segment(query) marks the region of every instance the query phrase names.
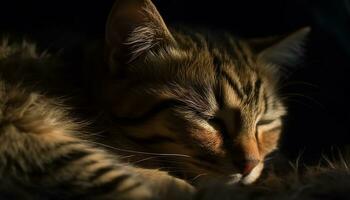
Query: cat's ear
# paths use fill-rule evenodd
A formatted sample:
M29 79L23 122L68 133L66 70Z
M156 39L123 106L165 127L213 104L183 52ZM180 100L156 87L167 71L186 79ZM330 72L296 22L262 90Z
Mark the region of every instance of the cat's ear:
M305 40L311 29L308 27L306 27L286 36L281 36L273 37L265 39L257 40L251 40L250 43L254 50L258 52L258 59L265 62L278 65L286 65L288 66L297 64L304 52L303 48Z
M166 43L173 42L173 38L171 34L153 3L149 0L117 0L114 5L108 19L106 29L106 41L107 51L106 51L108 58L113 60L118 59L118 62L130 62L145 54L150 50Z

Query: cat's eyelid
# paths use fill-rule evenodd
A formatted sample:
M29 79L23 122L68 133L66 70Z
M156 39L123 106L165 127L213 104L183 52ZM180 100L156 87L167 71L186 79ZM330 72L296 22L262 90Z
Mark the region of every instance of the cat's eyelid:
M277 119L262 119L257 122L257 126L266 125L270 124L276 120Z
M222 119L216 116L210 116L208 119L208 121L216 122L220 121L224 121Z
M215 120L218 118L214 115L206 115L206 119L209 121L211 120Z

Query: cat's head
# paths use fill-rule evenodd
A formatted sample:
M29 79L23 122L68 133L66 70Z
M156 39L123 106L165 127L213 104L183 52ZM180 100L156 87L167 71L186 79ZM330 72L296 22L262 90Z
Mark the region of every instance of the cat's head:
M259 177L267 155L277 148L282 126L282 118L286 113L286 109L277 93L280 74L280 65L295 62L300 53L300 46L309 29L304 29L274 42L267 46L255 41L246 42L236 39L225 33L201 33L190 30L169 30L160 15L150 0L119 0L115 4L109 17L106 34L106 60L108 71L104 78L104 103L112 113L114 122L120 133L149 151L164 154L177 154L188 155L180 161L172 162L165 158L163 165L175 165L189 176L202 175L242 177L242 183L251 183Z

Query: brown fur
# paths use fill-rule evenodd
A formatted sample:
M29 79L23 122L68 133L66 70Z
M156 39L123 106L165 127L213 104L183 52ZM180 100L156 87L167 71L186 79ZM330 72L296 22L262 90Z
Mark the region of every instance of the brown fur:
M112 10L107 25L103 60L94 53L94 58L98 60L98 65L93 65L90 76L98 105L104 113L104 132L98 143L80 136L81 128L57 101L40 93L46 85L33 89L31 75L24 79L24 86L17 86L19 72L26 75L36 70L48 72L45 66L57 67L59 62L53 57L37 54L33 45L27 44L10 46L4 42L0 49L1 90L0 95L1 104L0 161L0 172L4 197L35 199L63 195L62 198L121 199L191 199L194 189L189 183L200 185L211 180L219 180L223 184L251 184L258 179L264 166L265 158L278 147L278 142L283 125L282 118L288 113L277 91L281 65L295 62L299 56L301 44L309 29L304 29L264 47L255 48L256 42L242 40L227 33L216 33L185 28L168 28L150 0L118 0ZM208 194L200 192L197 198L209 198L211 188ZM233 190L235 195L242 188L230 186L229 191ZM108 192L101 192L100 187L107 187ZM114 154L101 147L109 147Z
M189 181L215 177L226 177L235 174L245 174L241 182L250 183L257 179L263 167L265 157L277 148L282 125L282 118L287 112L277 90L280 64L297 59L300 45L308 30L302 30L256 51L251 42L238 39L227 33L201 31L185 28L168 28L150 0L136 0L128 1L120 0L115 3L108 20L106 32L105 57L106 63L101 65L97 80L96 95L103 108L110 117L108 127L112 127L107 138L104 142L111 146L116 146L137 151L145 151L154 153L175 155L173 161L135 157L128 160L144 167L160 168L170 172L175 169L173 174ZM279 59L277 54L289 55ZM138 163L139 159L148 161Z
M5 42L0 49L0 74L2 78L0 82L0 189L0 199L121 199L189 199L193 191L192 187L181 180L172 177L162 172L153 169L152 173L157 179L149 177L149 170L136 168L131 165L123 164L118 156L112 154L94 142L92 138L84 132L83 123L77 121L72 118L67 110L59 100L47 97L39 92L42 87L34 87L35 83L31 82L24 76L15 78L15 72L31 71L45 66L55 72L57 62L50 56L39 56L35 50L35 46L29 43L19 44L12 44Z

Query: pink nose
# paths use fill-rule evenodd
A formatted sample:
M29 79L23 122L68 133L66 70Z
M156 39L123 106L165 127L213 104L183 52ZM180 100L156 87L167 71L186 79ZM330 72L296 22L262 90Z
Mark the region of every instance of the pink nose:
M261 161L257 160L246 160L243 166L243 170L242 172L243 176L245 176L249 174L259 163Z

